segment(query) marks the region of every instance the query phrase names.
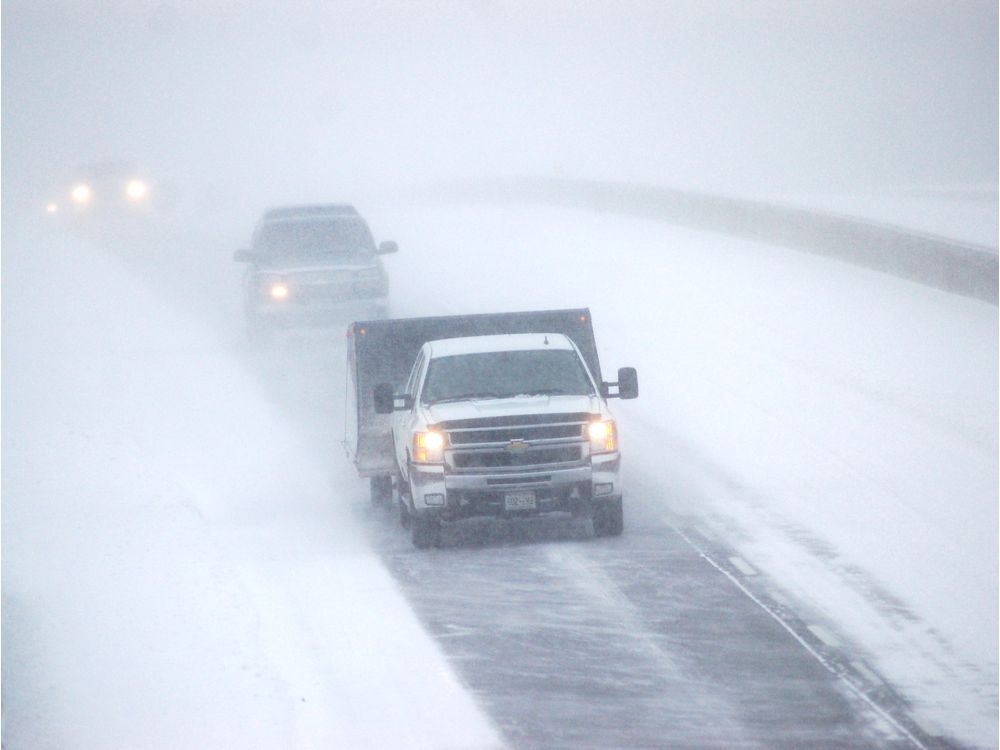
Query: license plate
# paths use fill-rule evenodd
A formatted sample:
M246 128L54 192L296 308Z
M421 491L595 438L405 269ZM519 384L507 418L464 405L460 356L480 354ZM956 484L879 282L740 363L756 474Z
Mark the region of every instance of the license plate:
M518 492L511 492L505 493L505 509L509 511L515 510L536 509L536 503L535 493L531 491L522 491Z

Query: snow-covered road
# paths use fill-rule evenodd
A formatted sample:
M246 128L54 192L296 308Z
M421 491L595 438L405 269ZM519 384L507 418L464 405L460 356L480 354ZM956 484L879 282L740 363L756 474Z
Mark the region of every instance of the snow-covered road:
M486 542L415 554L390 518L367 512L366 488L342 458L343 361L338 334L293 338L261 352L240 343L235 270L196 243L187 252L149 254L120 268L122 246L103 251L40 231L4 232L4 740L6 745L103 747L196 745L388 747L604 747L661 744L705 747L906 746L938 734L967 746L994 747L997 728L997 309L833 261L659 224L563 210L376 206L366 211L378 235L399 240L402 252L388 261L397 316L590 305L604 367L637 366L641 399L617 405L629 484L625 537L590 541L586 529L544 528L540 538L496 543L495 530L479 529ZM165 305L146 286L168 291Z

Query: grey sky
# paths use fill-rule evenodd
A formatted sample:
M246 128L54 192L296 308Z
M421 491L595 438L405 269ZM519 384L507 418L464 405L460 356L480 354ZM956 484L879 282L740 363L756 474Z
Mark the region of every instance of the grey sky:
M301 182L337 177L349 184L392 184L441 177L519 173L628 179L740 191L812 191L940 183L997 182L997 8L993 2L591 2L277 3L13 2L3 4L3 119L4 183L39 188L81 161L126 157L175 173L178 179Z

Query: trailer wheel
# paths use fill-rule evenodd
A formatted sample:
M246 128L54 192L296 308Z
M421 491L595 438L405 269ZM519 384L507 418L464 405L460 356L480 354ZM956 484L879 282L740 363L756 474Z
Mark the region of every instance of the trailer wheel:
M622 499L618 497L601 503L594 508L593 515L593 524L595 535L599 537L606 536L620 536L623 532L623 510Z
M392 499L393 492L392 477L389 475L370 476L370 496L371 502L374 507L383 508L389 507Z

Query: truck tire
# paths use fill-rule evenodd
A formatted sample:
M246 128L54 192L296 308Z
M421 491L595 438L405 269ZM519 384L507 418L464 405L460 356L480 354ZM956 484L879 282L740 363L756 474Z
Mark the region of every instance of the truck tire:
M414 546L418 549L426 549L438 544L440 528L439 520L435 516L431 516L422 514L414 514L411 518L411 539Z
M370 499L373 506L379 508L384 508L389 507L392 499L393 491L392 477L389 475L380 475L370 477Z
M623 532L623 510L622 499L618 497L601 503L595 507L593 514L593 523L595 535L599 537L608 536L620 536Z
M408 483L404 480L400 474L397 474L394 481L395 483L400 525L407 530L410 526L411 518L409 506L410 499Z

